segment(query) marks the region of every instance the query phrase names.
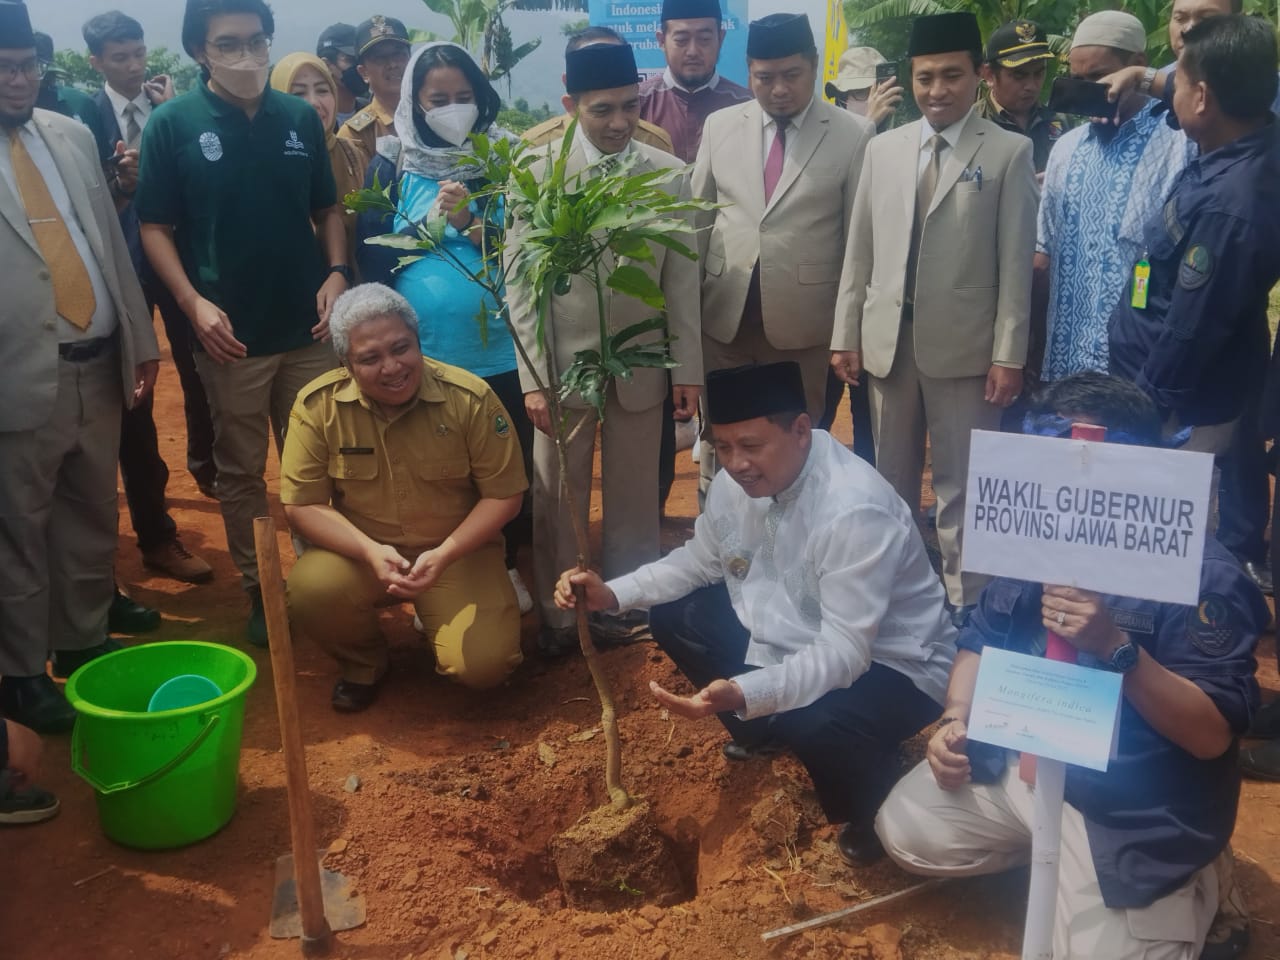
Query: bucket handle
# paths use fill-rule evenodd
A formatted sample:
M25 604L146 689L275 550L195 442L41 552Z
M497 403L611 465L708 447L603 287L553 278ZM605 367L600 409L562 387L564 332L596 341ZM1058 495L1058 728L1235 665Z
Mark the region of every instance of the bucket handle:
M207 718L202 728L188 745L171 759L149 774L134 780L127 780L108 785L102 782L85 768L80 759L83 751L80 722L74 726L71 748L71 761L74 772L92 786L101 795L110 795L136 789L151 783L166 775L190 757L206 740L221 720L220 714L210 714Z

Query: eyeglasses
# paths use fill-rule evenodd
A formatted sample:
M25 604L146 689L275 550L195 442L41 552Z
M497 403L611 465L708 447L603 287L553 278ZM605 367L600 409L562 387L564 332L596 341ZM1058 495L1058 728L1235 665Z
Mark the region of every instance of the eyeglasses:
M216 51L219 59L226 63L235 63L250 57L260 60L266 58L272 43L272 37L265 34L260 34L246 41L230 38L223 38L210 42L206 42L206 48L211 48Z
M0 61L0 79L10 82L14 81L21 75L27 79L42 79L46 74L49 68L48 64L34 57L17 63L10 61Z

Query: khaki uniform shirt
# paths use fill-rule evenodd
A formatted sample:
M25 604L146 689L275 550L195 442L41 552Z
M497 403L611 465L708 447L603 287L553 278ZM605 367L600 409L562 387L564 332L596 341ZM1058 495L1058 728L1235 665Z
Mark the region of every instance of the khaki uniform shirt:
M438 546L464 519L480 499L502 499L524 492L528 486L519 443L505 408L483 380L459 368L424 357L424 375L415 404L389 421L368 402L345 367L329 372L303 387L292 410L281 466L281 502L290 505L331 505L360 531L380 543L415 552Z
M536 147L563 140L572 119L568 113L545 121L525 131L521 136L530 145ZM674 149L671 137L665 130L645 120L639 120L633 139L673 155Z
M338 137L358 142L364 151L369 163L376 154L376 142L379 138L395 135L394 120L394 113L384 111L380 104L375 100L356 113L342 125L338 132Z

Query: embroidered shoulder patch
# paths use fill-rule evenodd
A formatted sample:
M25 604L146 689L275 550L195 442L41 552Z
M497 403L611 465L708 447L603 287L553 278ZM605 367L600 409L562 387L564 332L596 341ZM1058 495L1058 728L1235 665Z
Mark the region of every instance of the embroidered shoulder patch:
M1178 283L1184 290L1195 290L1201 288L1210 280L1214 267L1214 257L1204 244L1192 243L1188 248L1181 261L1178 273Z
M1226 598L1216 593L1205 593L1195 610L1187 614L1187 636L1196 649L1207 656L1218 657L1228 653L1234 646L1240 634L1238 619Z

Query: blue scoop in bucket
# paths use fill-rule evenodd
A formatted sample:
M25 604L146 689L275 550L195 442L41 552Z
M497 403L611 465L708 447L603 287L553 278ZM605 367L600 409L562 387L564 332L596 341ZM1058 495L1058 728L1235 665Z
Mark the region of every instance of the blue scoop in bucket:
M204 676L188 674L176 676L162 683L152 695L147 708L148 712L158 712L184 708L207 702L221 696L223 692L217 684Z

